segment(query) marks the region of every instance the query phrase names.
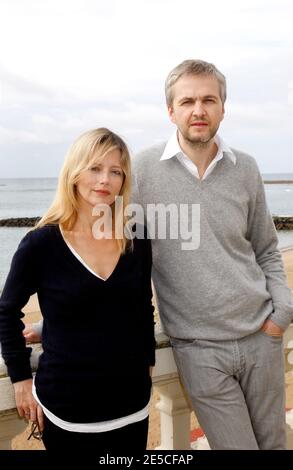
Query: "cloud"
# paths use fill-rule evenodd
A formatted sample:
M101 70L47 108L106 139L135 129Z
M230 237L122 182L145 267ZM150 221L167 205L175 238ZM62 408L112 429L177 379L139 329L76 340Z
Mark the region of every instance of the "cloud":
M34 143L38 142L38 139L36 135L32 132L18 130L14 129L4 128L0 126L0 139L1 145L12 143L15 144L16 142L21 143Z
M0 66L0 106L13 106L28 103L30 104L35 103L48 103L53 99L57 98L55 91L38 83L14 73L9 72L5 68Z
M14 140L19 143L28 141L27 135L31 136L32 141L47 144L54 144L75 139L82 132L90 128L106 126L126 136L138 136L152 129L157 129L158 131L164 127L164 121L167 120L164 111L161 107L150 104L144 103L129 102L124 104L120 109L102 106L97 104L90 108L83 108L67 111L62 111L57 115L53 112L52 114L44 113L34 113L31 118L31 122L28 125L29 131L25 132L7 130L7 135L11 135Z
M272 146L269 136L273 134L277 140L276 129L281 136L280 154L288 156L292 123L292 110L289 85L293 80L292 42L291 23L293 4L288 0L281 0L277 3L273 0L227 0L196 3L192 0L132 0L99 2L95 0L25 0L12 0L1 3L0 28L0 42L6 45L1 52L0 150L13 159L16 151L12 141L26 149L26 172L30 164L30 150L46 157L51 153L44 148L63 150L65 146L85 130L104 124L125 136L134 151L156 141L165 139L173 129L166 114L163 91L165 77L172 67L186 58L202 58L215 63L228 78L228 93L227 114L222 131L234 141L236 136L242 145L245 137L252 149L258 148L262 133L264 149L269 156ZM5 173L5 163L3 159L1 171Z
M274 132L287 133L291 133L293 123L293 119L288 117L288 109L285 104L267 101L261 105L254 103L233 103L229 105L227 115L225 119L225 127L229 129L232 134L236 128L237 129L242 128L245 133L249 132L250 135L257 134L262 134Z
M288 2L280 1L277 6L272 3L260 1L256 6L246 2L214 1L198 5L192 0L169 0L167 8L165 1L126 0L122 2L75 1L43 2L34 1L16 2L12 0L4 9L0 26L0 40L10 46L2 51L1 59L8 70L51 89L70 94L78 99L98 99L102 96L125 95L136 89L146 88L152 84L160 86L169 69L186 57L198 57L213 61L226 69L253 59L263 61L268 49L281 49L292 42L290 15L292 8Z

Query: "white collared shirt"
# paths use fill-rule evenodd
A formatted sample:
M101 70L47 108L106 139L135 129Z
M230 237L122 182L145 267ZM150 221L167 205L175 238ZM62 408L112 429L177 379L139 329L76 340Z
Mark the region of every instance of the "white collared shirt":
M199 175L197 167L193 161L186 155L183 152L179 144L177 136L177 132L176 130L167 143L163 153L160 160L165 160L170 159L176 156L182 165L183 164L192 175L199 179ZM223 157L225 152L229 157L234 164L236 164L236 156L230 148L219 135L216 135L215 142L218 148L217 153L215 157L209 165L201 179L204 180L214 169L218 161L220 161Z

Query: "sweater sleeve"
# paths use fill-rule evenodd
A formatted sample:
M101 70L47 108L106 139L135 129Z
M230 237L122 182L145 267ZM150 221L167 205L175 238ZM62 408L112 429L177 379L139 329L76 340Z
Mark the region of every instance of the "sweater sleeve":
M155 354L156 344L154 326L155 325L154 318L154 308L152 304L152 297L153 295L151 281L152 259L152 255L151 240L149 240L146 225L144 228L144 245L145 243L144 252L145 256L144 263L144 275L143 279L144 285L144 307L146 326L148 354L149 366L155 366ZM138 155L132 160L132 189L131 202L134 204L139 204L142 206L138 181L139 166L138 163Z
M254 208L251 212L248 223L248 235L255 253L256 259L266 278L267 285L267 289L271 296L274 309L270 317L270 319L284 330L288 327L293 317L293 309L292 294L287 285L287 281L281 254L278 248L278 238L274 224L266 202L265 191L261 176L258 170L256 198L254 202Z
M25 340L22 333L24 325L21 319L24 315L22 309L27 303L30 296L36 292L36 283L37 275L35 265L36 254L32 245L32 234L28 233L20 243L18 249L14 255L9 273L0 299L0 338L2 350L2 354L12 383L27 379L32 377L30 361L31 348L26 347Z
M144 240L145 244L145 252L144 275L144 298L143 302L145 307L144 310L146 326L147 342L148 354L148 358L150 366L155 366L155 354L156 344L154 326L155 325L154 318L154 308L152 304L152 291L151 278L152 260L151 241L147 239Z
M131 189L132 187L131 194L131 203L137 204L141 204L141 199L140 195L138 179L139 179L139 173L138 156L136 156L132 161L132 182Z

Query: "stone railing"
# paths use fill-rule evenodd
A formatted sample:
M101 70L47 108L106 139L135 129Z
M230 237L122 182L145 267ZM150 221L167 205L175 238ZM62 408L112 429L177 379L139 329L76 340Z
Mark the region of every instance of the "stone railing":
M161 333L157 333L156 365L153 371L153 385L158 391L160 399L156 406L160 413L161 429L161 445L156 449L167 450L181 450L190 449L190 419L191 409L189 405L179 379L176 365L174 361L172 350L167 337ZM13 388L7 373L3 360L0 355L0 450L11 449L11 440L25 429L27 425L27 421L19 418L15 405ZM286 371L293 370L293 323L285 333L284 343L286 363ZM36 370L39 356L41 352L41 345L36 343L33 347L31 359L32 369ZM293 450L293 418L291 423L287 423L288 448Z
M0 352L0 450L6 450L11 449L11 440L18 434L24 431L28 424L26 420L20 418L15 407L14 391L10 379L7 375L7 370ZM42 349L40 344L34 344L31 356L31 365L34 372L37 368L39 356Z

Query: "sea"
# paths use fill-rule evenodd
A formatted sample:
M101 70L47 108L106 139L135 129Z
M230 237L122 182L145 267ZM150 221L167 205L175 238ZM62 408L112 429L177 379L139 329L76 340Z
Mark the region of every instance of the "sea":
M0 179L0 219L19 217L31 217L42 216L51 204L57 187L57 178L26 178L24 179ZM293 216L293 173L278 174L262 174L265 184L265 188L268 205L272 215L287 216ZM20 241L29 229L28 228L8 227L0 227L0 292L2 291L9 269L12 257ZM279 247L282 248L293 246L293 231L278 231L279 243Z

